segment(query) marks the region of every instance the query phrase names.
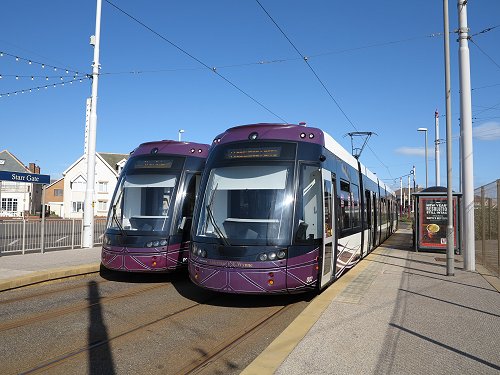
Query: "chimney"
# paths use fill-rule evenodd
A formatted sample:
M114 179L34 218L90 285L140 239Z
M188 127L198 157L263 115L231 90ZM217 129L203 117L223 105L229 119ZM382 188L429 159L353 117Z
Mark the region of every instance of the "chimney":
M30 172L35 173L35 163L29 163L29 168L28 168Z

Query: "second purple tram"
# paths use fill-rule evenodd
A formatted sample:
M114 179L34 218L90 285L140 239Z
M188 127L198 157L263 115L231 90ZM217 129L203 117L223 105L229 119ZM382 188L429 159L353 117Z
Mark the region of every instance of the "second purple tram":
M204 171L193 222L191 248L188 267L190 278L197 285L207 289L229 293L263 294L268 293L292 293L323 289L370 252L391 234L397 226L397 202L392 191L330 136L321 129L289 124L253 124L231 128L215 138Z
M109 212L102 250L101 265L111 270L130 272L169 272L187 264L191 225L194 206L203 168L208 154L209 145L165 140L163 141L143 143L132 152L120 175Z

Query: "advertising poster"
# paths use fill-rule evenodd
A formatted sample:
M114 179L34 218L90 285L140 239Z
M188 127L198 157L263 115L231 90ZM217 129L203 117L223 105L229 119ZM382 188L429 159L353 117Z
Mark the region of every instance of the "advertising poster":
M439 198L435 197L431 198L421 197L419 211L420 211L419 230L419 246L423 248L433 248L446 249L447 241L446 235L447 219L447 197ZM456 204L456 197L453 198L454 212L453 224L454 228L454 248L456 248L457 241Z

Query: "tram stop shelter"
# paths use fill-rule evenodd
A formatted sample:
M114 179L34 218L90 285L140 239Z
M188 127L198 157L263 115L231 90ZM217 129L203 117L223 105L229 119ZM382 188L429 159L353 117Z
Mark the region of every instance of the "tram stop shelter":
M447 234L446 236L448 222L447 213L447 187L434 186L413 194L415 199L414 220L413 231L415 251L439 251L446 252L447 244ZM462 193L452 192L453 204L454 249L456 255L461 253L460 232L460 210L459 210Z

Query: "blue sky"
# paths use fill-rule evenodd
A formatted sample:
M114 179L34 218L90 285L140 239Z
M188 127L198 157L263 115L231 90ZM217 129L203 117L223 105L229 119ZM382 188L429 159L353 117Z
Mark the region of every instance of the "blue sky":
M186 1L112 0L119 7L223 76L268 109L263 108L208 69L103 0L102 11L97 137L97 152L129 153L141 142L163 139L177 139L179 129L185 129L183 140L210 143L215 135L232 126L258 122L301 122L324 129L349 151L352 145L347 133L357 130L375 132L361 156L361 162L392 186L399 187L399 178L416 166L418 185L425 185L424 135L416 128L428 127L429 185L434 185L434 110L445 113L442 1L329 1L259 0L265 8L308 61L341 108L337 106L308 67L255 0ZM25 163L36 162L44 173L56 178L83 153L86 98L92 93L90 80L68 84L75 73L91 73L93 51L88 39L95 31L95 0L49 1L3 0L0 27L0 75L0 121L1 127L0 150L7 149ZM470 0L468 7L468 20L472 35L488 28L495 29L473 36L470 44L474 142L474 187L500 178L496 161L500 159L500 0ZM459 131L458 46L455 33L450 36L453 140L453 186L458 191L458 137ZM450 0L450 30L458 28L456 1ZM441 183L446 181L445 144L441 148ZM440 117L440 138L445 138L446 117ZM49 84L49 89L29 91ZM23 89L25 93L6 95Z

